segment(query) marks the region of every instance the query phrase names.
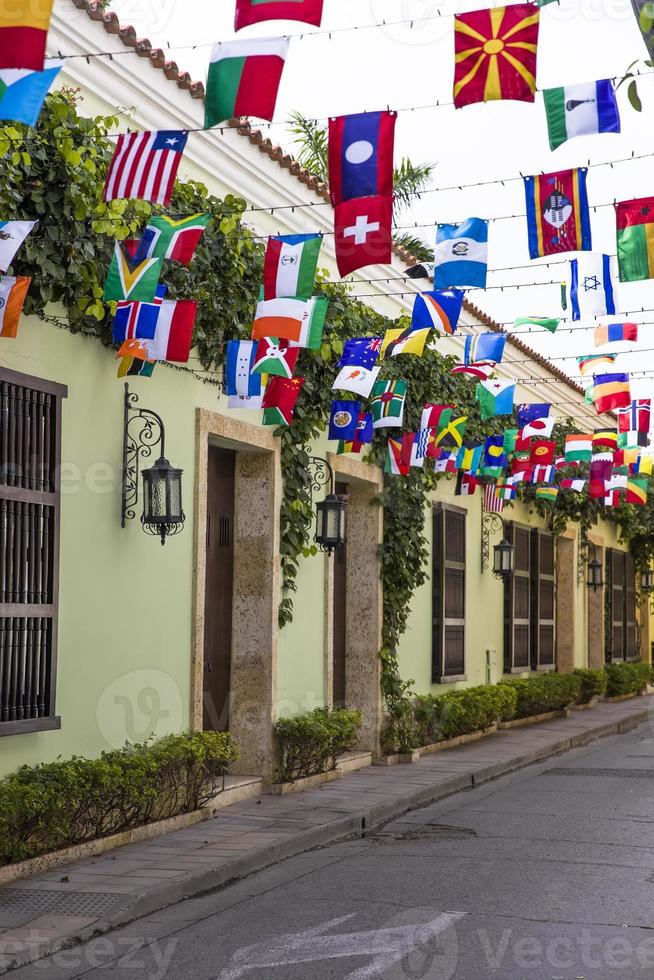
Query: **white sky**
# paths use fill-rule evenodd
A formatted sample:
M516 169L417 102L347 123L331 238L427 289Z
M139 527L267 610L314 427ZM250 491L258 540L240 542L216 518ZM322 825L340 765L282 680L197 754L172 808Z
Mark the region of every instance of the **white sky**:
M315 29L293 22L273 22L239 32L239 37L305 33L292 41L284 75L270 138L293 150L284 122L293 109L316 118L388 107L398 109L452 101L453 49L453 12L480 8L480 0L455 3L451 0L326 0L322 30L403 20L404 24L311 37ZM652 158L589 170L588 187L590 205L654 194L654 73L638 81L645 110L639 115L628 104L625 85L619 92L623 133L573 139L551 153L541 95L535 103L497 102L456 110L451 106L399 112L396 134L396 162L405 154L415 162L437 162L433 188L552 171L651 152ZM621 75L632 61L648 57L628 0L564 0L541 9L537 87L542 88ZM170 45L170 55L197 80L205 78L211 42L233 38L234 0L114 0L112 5L123 25L133 23L139 34L162 46ZM415 232L431 243L436 222L524 213L524 193L521 179L505 185L428 192L398 223L424 225ZM491 274L488 285L507 288L468 292L470 300L503 323L522 315L555 315L560 308L558 285L516 289L516 284L564 279L566 265L545 268L542 260L517 271ZM641 323L639 350L622 353L615 368L634 372L651 371L649 377L632 379L635 396L647 396L654 385L654 280L620 286L620 310L653 310L624 318ZM525 218L491 222L489 237L489 269L529 264ZM554 359L594 351L591 329L563 332L564 323L555 336L539 330L522 336L530 345ZM594 250L615 253L614 211L608 206L591 213ZM577 377L576 362L554 361ZM528 377L528 365L515 364L515 377Z

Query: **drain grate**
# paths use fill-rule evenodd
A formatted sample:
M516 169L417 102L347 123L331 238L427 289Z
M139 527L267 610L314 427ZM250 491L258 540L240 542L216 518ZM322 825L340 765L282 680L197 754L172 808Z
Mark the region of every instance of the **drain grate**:
M433 824L426 824L398 833L381 833L369 838L376 843L385 844L406 841L415 841L436 842L467 839L477 837L476 831L470 828Z
M21 889L2 888L0 892L0 912L24 914L31 913L38 915L47 912L55 912L59 914L73 914L85 916L98 916L108 911L116 905L122 897L120 894L87 892L66 892L55 890Z
M629 778L650 779L654 779L654 769L630 769L616 768L612 769L594 768L569 768L562 767L558 768L554 768L544 771L539 775L576 776L587 776L613 778Z
M19 913L33 912L37 914L47 911L58 901L59 897L57 891L3 888L0 892L0 912Z
M86 916L101 915L111 910L124 896L119 894L112 893L72 892L63 895L56 904L55 911L59 914L66 914Z

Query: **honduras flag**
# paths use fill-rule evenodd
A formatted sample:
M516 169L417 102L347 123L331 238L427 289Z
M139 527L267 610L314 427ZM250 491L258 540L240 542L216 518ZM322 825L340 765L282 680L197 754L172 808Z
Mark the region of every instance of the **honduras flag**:
M577 321L585 317L615 315L617 311L616 283L617 279L615 257L600 253L589 252L570 261L569 296L573 320Z
M34 71L23 69L0 69L0 120L18 122L30 126L36 126L46 96L61 70L62 61L46 60L44 71Z
M453 286L466 286L486 288L487 272L488 225L485 220L478 218L470 218L460 224L438 224L437 229L434 270L434 287L445 288Z

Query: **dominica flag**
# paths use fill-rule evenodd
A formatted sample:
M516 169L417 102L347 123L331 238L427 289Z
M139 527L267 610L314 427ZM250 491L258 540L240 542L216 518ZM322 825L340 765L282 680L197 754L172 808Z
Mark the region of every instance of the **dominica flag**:
M614 353L608 353L606 354L592 354L577 357L580 374L583 377L593 372L600 367L612 366L618 355Z
M620 281L628 282L654 278L654 197L645 197L615 204L616 216L617 250Z
M48 31L54 0L12 0L12 3L4 3L0 8L0 69L9 68L28 69L39 71L44 70L45 51Z
M266 300L278 297L293 297L309 299L313 291L322 238L322 234L303 234L299 235L277 236L268 239L264 263L263 280L264 294L262 298Z
M274 376L269 379L262 402L263 412L262 424L266 425L287 426L292 423L295 407L304 383L304 378L285 378Z
M531 316L517 317L514 322L515 326L535 325L554 333L562 320L559 318Z
M636 342L638 338L638 324L626 322L624 323L615 323L600 325L596 327L594 332L595 346L600 346L611 343L626 342Z
M412 316L412 325L413 329L432 328L452 336L457 327L464 295L463 291L456 289L436 290L419 294L415 298Z
M236 0L236 5L234 31L238 31L245 27L270 20L291 20L309 24L313 26L320 26L322 17L323 0Z
M18 122L30 126L36 126L47 94L61 70L62 62L49 59L45 63L44 71L36 71L12 68L0 70L0 120Z
M407 382L402 380L377 380L373 388L371 399L371 406L373 418L373 425L374 429L389 427L402 427L407 389Z
M577 136L620 132L620 117L613 83L609 78L592 82L575 84L544 90L543 95L546 112L550 146L553 151L567 140Z
M290 42L288 38L276 37L234 41L213 45L206 86L204 128L207 129L233 118L243 116L254 116L272 121L279 87Z
M482 421L501 415L509 415L513 413L515 390L515 382L507 381L481 381L476 388L476 397L479 404Z
M104 302L115 301L134 301L150 303L154 301L161 273L162 259L158 258L144 259L132 258L128 246L123 242L116 242L114 254L110 266L104 288Z
M16 339L23 307L31 282L31 277L0 276L0 338Z
M592 457L593 441L593 437L589 434L568 434L565 438L565 463L589 461Z
M142 237L139 249L139 258L160 258L176 261L187 266L193 258L196 249L211 219L211 215L198 213L188 216L154 216L150 219Z
M630 405L631 401L629 377L627 373L616 373L594 375L594 391L593 398L596 409L599 414Z

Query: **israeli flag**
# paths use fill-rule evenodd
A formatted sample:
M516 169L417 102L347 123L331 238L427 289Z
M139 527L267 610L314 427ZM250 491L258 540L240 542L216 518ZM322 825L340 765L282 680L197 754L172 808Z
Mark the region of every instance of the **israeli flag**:
M569 297L573 320L596 316L615 315L618 307L615 285L617 281L616 258L602 253L588 252L570 261Z
M488 239L488 225L485 220L478 218L470 218L460 224L438 224L434 268L434 287L439 288L447 288L455 286L464 286L486 288Z

